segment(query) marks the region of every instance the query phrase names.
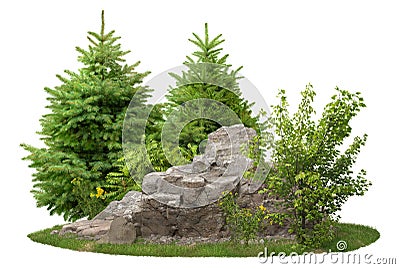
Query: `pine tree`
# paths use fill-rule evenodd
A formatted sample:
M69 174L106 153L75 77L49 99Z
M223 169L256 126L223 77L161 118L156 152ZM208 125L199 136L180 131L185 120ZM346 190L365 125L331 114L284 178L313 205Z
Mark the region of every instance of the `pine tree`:
M208 134L219 128L221 124L226 125L242 123L246 126L258 130L258 118L253 116L251 110L252 104L242 97L239 82L241 78L238 74L242 67L231 71L231 65L227 63L228 54L221 54L222 51L221 44L225 41L220 34L211 39L209 36L207 22L205 26L204 39L197 34L193 33L194 38L188 40L196 46L198 50L192 53L192 57L188 55L184 64L188 69L180 74L169 74L176 79L176 87L171 88L167 96L168 101L165 109L169 123L177 126L179 122L191 120L182 130L179 136L179 143L182 152L185 157L190 160L201 142L206 139ZM211 119L201 118L190 120L193 115L193 110L199 115L212 115ZM173 132L180 128L167 128ZM234 115L228 113L233 111Z
M124 56L131 51L121 51L121 45L116 42L121 38L113 36L115 31L105 33L104 10L101 16L102 21L100 33L88 32L88 39L90 43L88 49L76 48L79 54L78 61L84 65L76 72L66 70L67 77L57 75L62 84L53 88L44 88L50 96L48 97L50 113L42 117L41 122L42 129L39 133L46 146L45 148L37 148L24 144L20 145L31 153L23 159L32 161L30 167L37 169L33 176L34 186L32 191L39 207L46 206L51 214L57 213L63 215L65 219L72 220L87 216L92 217L106 205L102 199L91 199L90 194L106 184L106 175L114 171L118 165L118 161L122 156L122 145L121 140L123 123L126 110L132 97L140 90L142 97L136 99L143 101L148 97L149 91L139 85L148 72L142 73L134 71L140 62L131 65L125 64Z

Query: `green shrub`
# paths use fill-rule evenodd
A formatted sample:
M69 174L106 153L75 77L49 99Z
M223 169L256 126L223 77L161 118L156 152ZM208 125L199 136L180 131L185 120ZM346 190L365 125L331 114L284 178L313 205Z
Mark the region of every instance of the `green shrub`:
M268 122L268 127L271 132L268 141L268 145L272 151L272 168L266 179L267 191L283 199L283 207L289 210L289 220L291 224L291 230L297 237L299 243L306 245L317 247L334 236L332 227L332 223L338 219L340 210L349 197L356 195L363 195L371 184L365 177L366 173L363 169L355 176L352 167L355 162L360 149L366 143L367 135L353 137L353 141L344 152L340 151L345 139L349 137L351 132L350 121L365 105L360 93L354 93L336 88L336 94L331 98L331 102L326 105L321 118L317 121L313 120L314 109L312 107L312 103L316 94L311 85L307 85L306 89L301 92L302 98L297 111L291 116L288 111L288 104L284 89L279 92L280 104L274 106L272 114ZM275 138L272 144L270 138Z
M255 239L260 231L261 225L263 221L266 216L266 208L260 204L260 207L254 209L246 208L242 208L237 204L236 199L237 193L230 192L225 195L219 200L219 207L223 210L225 217L226 223L228 227L231 234L231 239L238 241L243 240L247 244L251 239Z
M84 180L80 178L76 178L72 180L72 192L67 196L77 201L76 205L72 210L71 208L70 214L82 214L86 216L90 219L94 217L102 210L106 204L105 198L101 196L105 191L97 186L96 191L97 192L95 196L100 199L92 199L92 194L88 195L95 187L95 183L89 184L84 184Z

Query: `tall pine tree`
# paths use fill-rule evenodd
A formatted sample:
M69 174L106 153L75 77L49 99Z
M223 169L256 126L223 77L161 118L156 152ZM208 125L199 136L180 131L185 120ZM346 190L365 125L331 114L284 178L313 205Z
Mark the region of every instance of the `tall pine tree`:
M116 42L121 38L113 36L115 31L106 33L104 23L104 10L101 16L102 21L100 33L88 32L88 39L90 43L88 49L76 48L79 53L78 61L84 65L77 72L65 71L66 77L57 75L62 84L53 89L45 88L50 97L48 97L50 113L42 117L41 122L42 129L39 133L46 146L45 148L37 148L22 143L23 148L31 153L23 159L32 161L30 167L35 168L33 193L39 207L46 206L51 214L57 213L63 215L65 219L72 220L87 216L92 217L105 206L103 199L91 199L89 194L96 191L96 187L105 185L106 175L114 170L117 162L122 156L122 145L121 141L122 129L125 113L131 99L139 90L144 102L148 96L150 90L144 90L140 85L148 72L142 73L134 71L140 62L131 65L125 64L124 56L130 51L121 51L121 45Z
M253 104L250 103L242 97L239 81L241 78L238 74L241 67L231 71L231 65L227 63L228 54L221 54L222 50L221 44L225 41L220 34L213 38L209 38L208 26L206 22L203 38L193 32L193 39L188 40L198 48L191 56L187 56L184 64L188 69L180 74L170 74L176 81L176 87L171 88L167 96L166 111L167 117L176 117L169 122L172 124L189 119L194 111L199 115L212 115L215 119L199 118L191 120L182 130L179 135L179 143L181 151L186 159L191 160L196 153L196 149L203 140L207 139L207 135L220 127L220 122L226 125L238 123L237 119L246 126L258 130L258 118L253 116L251 108ZM227 108L235 114L236 120L231 114L225 113ZM173 131L174 127L169 129Z

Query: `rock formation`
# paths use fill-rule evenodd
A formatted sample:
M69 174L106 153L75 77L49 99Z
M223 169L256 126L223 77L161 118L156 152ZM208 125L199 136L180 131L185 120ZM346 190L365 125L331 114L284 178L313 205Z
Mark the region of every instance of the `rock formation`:
M244 207L254 207L263 204L273 210L274 200L268 199L267 195L258 194L257 190L261 187L262 181L250 181L243 178L243 173L252 166L252 161L241 154L241 147L250 141L256 134L255 130L239 125L234 125L229 127L222 127L209 135L205 150L204 155L196 156L191 164L171 167L165 172L154 172L144 176L142 184L142 192L129 191L122 200L112 202L92 220L85 220L65 225L59 234L74 233L81 237L96 239L100 242L121 243L133 243L137 235L146 238L158 238L162 237L177 238L225 238L229 236L223 214L217 203L223 192L233 191L238 193L238 204ZM276 235L286 233L286 229L276 226L271 226L265 229L266 235Z

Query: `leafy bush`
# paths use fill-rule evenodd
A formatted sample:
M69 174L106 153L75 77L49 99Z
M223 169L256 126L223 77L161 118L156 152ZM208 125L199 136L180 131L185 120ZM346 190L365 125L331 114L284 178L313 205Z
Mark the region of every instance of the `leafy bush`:
M357 136L343 153L338 149L343 146L345 139L349 137L351 132L350 121L365 106L364 101L359 92L354 93L336 88L336 94L331 98L331 102L326 105L321 117L317 122L311 118L315 112L311 105L316 94L311 85L307 85L306 89L301 92L302 98L297 111L293 116L289 115L287 98L283 89L278 94L281 103L273 107L273 112L267 125L271 131L269 145L272 150L272 161L273 167L266 180L267 190L272 193L284 199L283 206L289 210L291 230L297 237L299 243L318 247L323 241L330 240L333 235L332 222L339 219L338 213L348 198L354 195L363 195L371 184L365 177L366 173L363 169L354 177L352 167L355 162L360 149L366 143L367 135Z

